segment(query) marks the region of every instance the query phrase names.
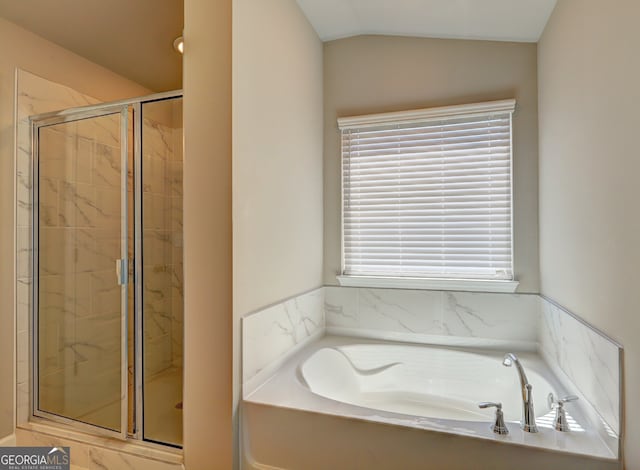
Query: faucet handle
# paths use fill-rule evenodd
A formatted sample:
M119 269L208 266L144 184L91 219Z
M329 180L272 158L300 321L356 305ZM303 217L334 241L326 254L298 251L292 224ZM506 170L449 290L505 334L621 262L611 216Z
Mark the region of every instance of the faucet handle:
M574 395L569 395L555 401L552 393L549 393L548 398L548 402L551 409L556 409L556 415L554 419L554 427L557 431L566 432L570 431L570 427L568 422L564 408L564 404L570 402L575 401L580 398Z
M563 404L565 403L579 400L579 397L575 395L569 395L560 399L555 403L559 404Z
M506 435L509 433L508 429L505 424L502 409L502 403L498 402L482 402L478 404L479 408L483 409L492 407L496 407L496 412L495 421L491 428L494 433L502 435Z
M549 393L547 399L548 405L550 409L559 408L563 407L564 404L569 402L576 401L580 398L575 395L568 395L556 400L553 393Z
M496 407L498 411L502 409L502 403L498 402L499 403L493 402L480 402L478 405L479 408L483 409L491 407Z

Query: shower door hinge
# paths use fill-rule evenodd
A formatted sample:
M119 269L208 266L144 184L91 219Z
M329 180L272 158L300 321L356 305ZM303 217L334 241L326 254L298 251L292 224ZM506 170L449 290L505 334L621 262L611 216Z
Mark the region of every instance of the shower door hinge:
M129 267L128 259L117 259L116 262L116 273L118 285L125 285L128 283Z

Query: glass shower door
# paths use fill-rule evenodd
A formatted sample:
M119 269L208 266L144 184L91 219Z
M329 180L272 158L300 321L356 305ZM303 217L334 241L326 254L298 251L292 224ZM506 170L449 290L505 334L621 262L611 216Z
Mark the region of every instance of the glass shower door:
M34 414L64 421L80 422L106 433L126 437L131 427L128 351L131 347L128 312L132 299L128 284L131 229L129 220L132 191L130 179L131 156L129 138L130 106L102 109L98 115L68 115L38 122L34 127L35 160L34 165L35 198L34 205L34 302L36 326L34 340Z
M182 446L182 439L183 307L182 197L182 97L143 102L140 107L141 171L137 172L141 194L141 244L138 250L142 283L138 284L141 316L140 335L140 354L144 364L140 371L142 412L138 422L142 424L142 435L145 440L176 446Z

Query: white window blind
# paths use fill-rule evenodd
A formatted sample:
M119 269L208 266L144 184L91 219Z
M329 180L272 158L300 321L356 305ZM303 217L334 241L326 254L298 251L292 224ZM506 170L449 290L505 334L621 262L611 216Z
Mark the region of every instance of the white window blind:
M512 114L515 107L515 100L504 101L338 119L342 137L343 200L343 276L356 276L513 280L512 257L512 189L511 183L512 137Z

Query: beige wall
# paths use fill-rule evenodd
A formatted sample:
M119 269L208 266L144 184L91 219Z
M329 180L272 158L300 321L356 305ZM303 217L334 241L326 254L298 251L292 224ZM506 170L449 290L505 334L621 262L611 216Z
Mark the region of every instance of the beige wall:
M231 212L232 88L232 0L185 0L184 102L184 233L185 332L184 365L184 456L186 468L190 470L229 469L232 464L232 216Z
M240 397L240 318L250 312L322 285L323 204L322 193L322 44L294 0L234 0L234 140L233 163L234 297L234 398L236 405Z
M239 316L321 285L322 255L322 44L294 0L236 0L235 58L233 190L234 200L234 309Z
M14 157L14 86L15 68L21 68L104 101L119 99L147 94L147 89L4 20L0 18L0 42L3 46L0 52L0 216L4 222L0 229L0 286L3 300L0 309L0 378L0 432L0 437L13 432L15 410L14 405L14 368L15 363L14 348L15 325L14 320L14 223L14 180L15 176Z
M518 104L514 120L514 186L515 274L520 283L519 292L538 292L537 187L537 121L536 44L479 41L447 40L376 36L361 36L324 43L324 284L335 285L340 268L340 228L341 206L340 141L336 121L337 117L511 98L516 98Z
M640 317L638 313L640 298L638 268L640 264L640 213L638 209L640 164L637 141L640 103L640 63L638 59L640 4L637 0L619 0L613 3L594 0L560 0L539 43L540 171L540 242L542 293L562 304L620 342L625 347L626 423L626 469L640 469L640 449L637 444L640 433L640 403L637 398L640 387Z

